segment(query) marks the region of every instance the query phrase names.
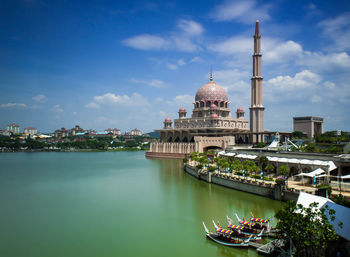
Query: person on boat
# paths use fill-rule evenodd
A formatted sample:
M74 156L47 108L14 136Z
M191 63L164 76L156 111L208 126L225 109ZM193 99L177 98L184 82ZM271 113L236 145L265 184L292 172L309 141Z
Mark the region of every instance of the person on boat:
M222 228L219 222L218 223L218 227L221 228Z

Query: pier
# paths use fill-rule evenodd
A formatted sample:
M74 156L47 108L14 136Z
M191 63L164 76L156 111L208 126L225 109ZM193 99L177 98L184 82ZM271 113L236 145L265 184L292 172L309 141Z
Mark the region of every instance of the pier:
M283 247L285 245L285 241L280 239L276 239L272 241L271 241L266 244L262 244L257 242L249 242L249 247L255 248L259 253L266 254L268 255L273 253L276 249L277 248Z

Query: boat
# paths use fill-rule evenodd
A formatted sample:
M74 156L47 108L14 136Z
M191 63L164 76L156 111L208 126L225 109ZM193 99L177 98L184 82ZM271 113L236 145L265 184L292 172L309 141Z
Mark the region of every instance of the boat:
M251 228L243 226L244 225L239 225L229 224L228 227L229 228L232 230L235 230L239 232L240 233L254 236L259 237L260 237L261 240L261 237L264 232L264 228L261 230ZM256 240L258 240L257 238Z
M262 235L263 231L258 234L251 233L244 231L242 232L238 226L238 229L224 229L217 226L213 219L212 221L217 233L230 233L230 236L234 238L241 239L246 239L250 237L251 237L251 240L249 241L258 241L262 239ZM230 232L225 232L228 231Z
M268 233L272 231L271 230L270 224L268 219L256 218L252 218L251 217L250 222L243 219L243 220L239 218L240 217L236 214L237 219L240 224L250 228L259 229L257 230L266 229L264 230ZM227 216L228 220L230 220L232 219L229 219Z
M248 239L240 239L232 238L230 237L230 233L213 233L208 230L204 222L202 222L206 233L207 238L208 238L217 243L225 246L234 247L248 247L248 244L251 238L250 236Z

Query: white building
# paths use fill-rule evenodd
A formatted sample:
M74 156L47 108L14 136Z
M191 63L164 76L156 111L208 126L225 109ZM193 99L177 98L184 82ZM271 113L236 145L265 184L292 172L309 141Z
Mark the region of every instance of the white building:
M7 128L8 131L13 133L14 134L19 134L20 132L20 126L14 123L12 123L8 125Z
M27 134L32 135L36 135L37 133L37 129L33 127L28 127L24 129L24 133Z

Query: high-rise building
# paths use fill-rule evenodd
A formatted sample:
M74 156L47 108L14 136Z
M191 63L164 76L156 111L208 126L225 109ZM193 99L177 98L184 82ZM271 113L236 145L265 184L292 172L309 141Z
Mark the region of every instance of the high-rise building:
M293 131L300 131L307 135L307 137L312 138L316 135L324 133L323 132L323 127L324 119L320 117L316 117L309 116L305 117L293 117Z

